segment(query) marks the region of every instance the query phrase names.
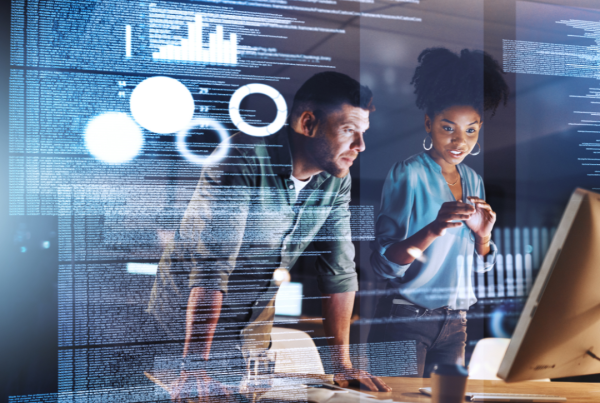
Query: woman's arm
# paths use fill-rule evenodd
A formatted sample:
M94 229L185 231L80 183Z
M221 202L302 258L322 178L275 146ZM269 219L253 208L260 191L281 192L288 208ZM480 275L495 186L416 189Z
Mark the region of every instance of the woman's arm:
M417 258L421 256L422 252L428 248L439 235L434 234L429 225L428 225L410 237L402 241L395 243L388 247L384 255L388 260L397 264L404 265L410 264Z
M473 231L475 239L475 249L480 256L485 256L490 253L491 247L490 248L491 233L496 220L496 214L492 209L490 205L485 202L482 198L474 197L468 197L469 201L474 204L476 211L471 218L471 219L466 222L467 226Z
M436 220L429 224L413 235L404 240L395 243L389 246L384 255L390 261L400 265L406 265L411 263L417 258L432 244L434 240L445 234L446 229L462 226L462 220L469 220L476 211L474 207L469 204L458 201L453 202L447 202L443 204L438 213ZM487 246L489 250L489 241Z

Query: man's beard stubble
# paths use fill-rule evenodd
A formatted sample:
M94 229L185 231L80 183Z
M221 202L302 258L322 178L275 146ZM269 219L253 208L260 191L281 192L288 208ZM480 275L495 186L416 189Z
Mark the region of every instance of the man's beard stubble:
M316 164L324 171L338 178L342 178L348 175L349 169L340 168L340 167L336 165L336 156L333 151L331 145L327 140L326 134L319 129L316 136L311 139L311 151Z

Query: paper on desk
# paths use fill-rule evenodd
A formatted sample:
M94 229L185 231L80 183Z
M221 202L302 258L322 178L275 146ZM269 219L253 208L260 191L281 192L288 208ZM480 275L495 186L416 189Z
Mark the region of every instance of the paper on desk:
M380 400L373 398L368 398L363 394L341 391L335 391L318 388L308 388L307 393L307 400L312 403L355 403L366 402L373 403L378 402L393 403L393 399Z
M400 402L395 402L391 399L384 400L380 400L373 398L368 398L359 393L351 393L351 391L335 391L322 388L309 388L311 387L301 390L295 390L293 394L288 391L273 391L263 394L258 401L292 401L296 402L300 400L312 403L402 403ZM299 396L299 392L304 396Z

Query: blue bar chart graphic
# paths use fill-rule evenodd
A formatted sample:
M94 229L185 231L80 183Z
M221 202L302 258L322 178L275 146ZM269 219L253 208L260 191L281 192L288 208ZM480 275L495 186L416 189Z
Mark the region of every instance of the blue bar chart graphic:
M217 64L236 65L238 61L237 34L233 33L229 33L229 39L224 39L223 25L216 25L215 32L208 33L208 43L203 43L203 23L201 14L196 14L193 22L187 22L188 33L188 37L180 40L178 45L171 44L160 46L157 51L153 53L153 60L161 60L184 61Z

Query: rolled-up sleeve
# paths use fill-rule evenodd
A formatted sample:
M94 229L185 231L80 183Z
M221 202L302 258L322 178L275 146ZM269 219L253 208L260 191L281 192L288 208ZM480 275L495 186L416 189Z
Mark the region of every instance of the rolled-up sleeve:
M375 239L371 244L372 253L371 258L371 264L376 274L383 278L390 279L402 277L411 264L400 265L390 261L384 256L388 247L397 242L404 240L408 237L411 214L414 200L412 179L409 167L400 161L395 164L389 172L383 187L380 212L375 225Z
M188 288L200 287L227 293L230 274L236 267L236 262L243 243L252 189L252 184L248 178L254 177L252 170L252 160L248 158L238 148L231 148L227 159L223 160L218 169L208 166L202 170L201 177L186 210L172 248L164 263L178 265L177 272L188 274Z
M354 260L355 254L350 225L350 213L349 209L351 182L349 174L343 180L333 206L322 228L332 234L326 241L313 242L314 248L321 252L316 263L318 289L323 293L329 294L358 291L358 279Z
M200 287L207 289L219 290L225 293L228 291L228 282L231 272L235 269L237 260L244 238L245 229L249 208L249 189L242 186L234 187L229 186L225 187L207 186L198 191L187 210L185 219L180 229L180 244L182 248L191 248L188 253L190 267L189 288Z
M222 181L222 170L203 168L203 172L174 237L167 245L158 266L157 276L151 294L148 309L167 329L172 329L173 321L178 320L183 324L186 319L180 315L187 306L190 289L196 287L227 292L230 274L235 268L236 261L242 242L248 211L250 185L244 178L249 177L240 175L228 177ZM230 150L231 155L238 150ZM245 165L240 169L249 169Z

